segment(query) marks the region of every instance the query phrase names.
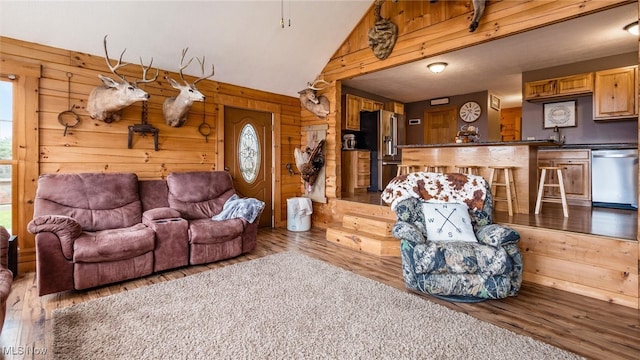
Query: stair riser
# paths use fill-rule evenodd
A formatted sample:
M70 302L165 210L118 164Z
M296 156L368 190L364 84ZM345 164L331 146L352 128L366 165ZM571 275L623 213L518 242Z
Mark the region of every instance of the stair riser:
M344 246L357 250L380 256L400 256L400 241L394 238L384 239L376 239L368 236L364 236L360 233L346 231L333 228L328 228L326 234L326 239Z
M343 226L350 229L369 233L381 236L391 236L391 231L395 222L391 220L380 218L365 217L354 214L345 214L343 218Z

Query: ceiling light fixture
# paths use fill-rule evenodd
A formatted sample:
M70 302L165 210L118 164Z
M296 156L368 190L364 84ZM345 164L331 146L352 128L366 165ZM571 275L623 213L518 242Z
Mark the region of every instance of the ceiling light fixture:
M442 72L448 65L447 63L443 62L435 62L437 63L432 63L428 65L427 66L430 71L437 74L438 73Z
M630 24L624 27L624 31L625 30L632 34L637 36L640 33L639 28L637 20L636 22Z

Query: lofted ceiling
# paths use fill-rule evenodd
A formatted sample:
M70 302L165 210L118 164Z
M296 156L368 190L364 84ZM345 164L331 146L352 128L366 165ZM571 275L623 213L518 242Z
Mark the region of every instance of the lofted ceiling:
M17 39L104 57L103 38L108 33L109 58L116 59L122 50L127 49L122 61L138 64L140 55L147 62L153 57L153 66L164 70L178 71L182 49L188 47L188 56L206 57L208 71L211 63L215 64L215 74L212 80L290 96L294 96L319 74L335 52L371 6L373 0L345 0L335 1L313 0L270 0L248 1L243 0L163 1L12 1L0 0L0 35ZM201 71L198 62L194 61L183 73L199 77ZM284 14L285 28L281 27L280 21Z
M12 1L0 0L0 35L17 39L104 57L102 39L107 33L110 58L116 58L125 47L124 62L138 63L140 55L147 61L153 56L155 68L177 71L182 48L189 47L189 56L206 57L207 66L216 65L213 80L293 97L320 73L335 52L371 6L373 0L351 0L329 1L315 0L209 1ZM602 12L423 60L346 80L345 85L402 102L410 102L487 90L501 98L503 107L519 106L521 99L521 72L528 71L611 55L638 51L638 39L622 31L623 26L638 19L637 2ZM426 64L442 60L450 65L442 74L432 74L426 70ZM199 77L200 67L194 62L183 73ZM284 18L284 29L279 23Z

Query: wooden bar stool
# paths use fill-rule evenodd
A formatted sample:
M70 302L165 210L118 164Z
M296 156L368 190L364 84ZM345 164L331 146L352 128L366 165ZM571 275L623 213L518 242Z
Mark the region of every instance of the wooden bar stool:
M456 172L471 175L479 175L479 172L480 166L466 165L455 165L454 167L457 169Z
M515 167L505 166L488 166L491 170L489 179L489 183L493 196L494 203L498 201L506 201L508 209L509 216L513 216L513 203L515 203L516 212L519 212L515 184L512 170ZM497 188L500 186L505 187L506 197L497 197ZM500 172L503 173L504 182L499 182Z
M562 204L563 212L564 217L568 217L568 207L561 168L561 167L546 166L542 166L538 168L541 170L541 174L540 178L537 198L535 210L535 214L539 214L543 202L553 202ZM559 188L560 192L560 198L552 197L548 196L544 196L544 187L555 187ZM557 178L557 183L546 183L546 176L547 170L552 171L556 170Z
M444 165L426 165L424 169L425 172L429 172L444 173L446 172L446 168L448 168Z
M419 170L423 167L422 166L416 165L398 165L397 174L396 176L405 175L414 172L421 171Z

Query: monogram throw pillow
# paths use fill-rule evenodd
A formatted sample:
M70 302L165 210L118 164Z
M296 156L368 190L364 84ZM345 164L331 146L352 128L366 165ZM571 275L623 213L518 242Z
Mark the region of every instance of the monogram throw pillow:
M473 229L468 211L468 207L464 204L460 203L424 203L423 206L427 235L427 239L431 241L458 241L477 242Z

